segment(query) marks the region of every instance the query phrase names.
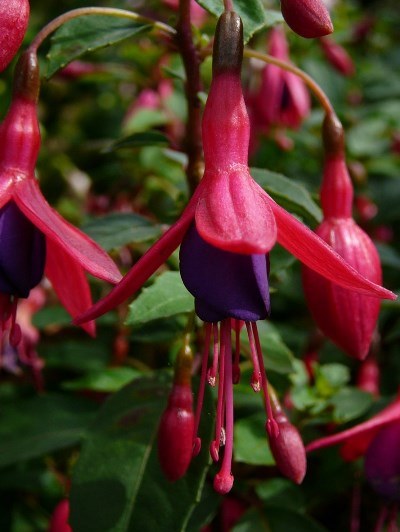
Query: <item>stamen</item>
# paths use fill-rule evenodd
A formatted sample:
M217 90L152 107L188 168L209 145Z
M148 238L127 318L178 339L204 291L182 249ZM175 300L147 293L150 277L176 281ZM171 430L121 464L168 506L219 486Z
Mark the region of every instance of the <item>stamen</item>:
M205 387L206 381L208 360L211 340L212 323L205 323L205 338L203 354L202 359L202 365L199 389L196 407L195 420L194 436L193 449L193 457L198 455L201 449L201 439L198 435L198 431L199 427L201 414L204 398Z
M262 379L255 341L254 339L253 330L250 323L246 321L246 327L250 345L250 350L251 358L253 366L253 373L251 379L251 386L255 392L259 392L261 388L261 383Z
M218 370L219 348L219 339L218 326L217 322L212 324L213 334L213 360L212 367L209 369L207 377L209 384L214 387L216 382L216 377Z
M257 328L256 322L252 322L251 325L254 336L256 346L256 350L260 368L261 372L261 383L263 392L264 402L265 407L267 415L267 419L266 428L270 436L277 438L279 435L279 428L273 416L268 389L268 382L263 358L262 351Z
M210 446L210 453L214 461L219 461L219 449L221 441L221 433L223 425L224 405L224 382L226 377L225 374L225 354L227 349L226 340L222 326L224 322L222 322L220 332L220 355L219 372L218 387L217 410L216 418L215 439ZM229 347L230 345L230 338L229 340Z
M240 380L241 373L239 364L240 354L240 337L241 323L239 319L235 319L235 350L234 361L232 370L232 374L233 384L238 384Z
M22 337L21 327L16 322L17 307L18 303L18 298L14 296L11 306L11 321L9 337L9 341L12 347L16 348L20 342Z
M227 494L231 489L233 484L234 478L231 472L231 468L233 451L233 397L232 374L232 360L231 337L231 327L230 320L224 320L221 325L221 334L224 347L223 354L225 361L224 395L225 399L225 429L226 437L224 453L221 469L214 479L214 489L221 494Z

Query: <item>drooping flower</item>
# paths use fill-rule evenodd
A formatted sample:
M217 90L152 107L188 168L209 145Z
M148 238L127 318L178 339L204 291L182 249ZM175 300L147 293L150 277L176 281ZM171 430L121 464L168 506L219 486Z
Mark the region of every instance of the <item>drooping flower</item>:
M382 281L381 265L378 253L373 243L366 233L358 226L352 217L353 189L344 159L343 129L336 116L328 115L324 122L325 163L321 191L321 200L324 218L316 233L335 249L343 258L365 277L378 284ZM324 334L351 356L362 359L367 356L378 317L380 304L378 299L346 290L323 278L306 266L303 270L303 285L307 302L314 319Z
M275 137L282 138L282 128L297 129L308 115L310 111L310 98L309 93L304 83L299 77L272 64L267 64L261 72L261 84L256 94L249 96L249 106L256 119L255 127L266 132L275 127ZM269 55L286 62L290 62L288 45L283 27L274 27L269 33L268 51Z
M333 32L333 27L328 10L325 5L323 0L281 0L281 8L282 14L286 22L293 31L299 35L306 38L312 38L321 37L329 34Z
M53 512L49 525L49 532L72 532L72 528L68 522L70 511L70 504L68 499L62 499L57 505Z
M21 57L16 69L12 102L6 117L0 127L0 236L1 240L0 265L0 305L2 330L9 332L9 342L14 346L19 343L21 336L20 329L15 320L18 299L28 297L30 290L39 283L44 273L48 277L60 299L73 317L91 306L91 295L84 271L113 283L118 282L121 277L116 266L104 251L88 237L64 220L46 201L40 191L34 172L40 144L40 136L37 115L37 100L39 88L39 73L36 55L26 51ZM94 333L94 323L84 325L87 332Z
M322 50L327 60L335 70L345 76L352 76L355 72L355 67L353 61L347 51L339 44L335 40L331 38L323 37L325 38L318 39Z
M206 379L213 385L218 381L218 398L215 437L210 450L213 459L218 460L221 446L224 447L221 470L215 477L214 488L221 493L227 493L232 488L233 478L231 468L233 441L233 383L239 380L240 329L244 322L248 334L253 370L251 383L254 390L263 392L267 420L267 430L276 439L279 435L279 427L274 418L269 397L263 357L257 331L256 321L267 317L270 308L268 277L268 252L277 240L302 261L328 278L347 288L382 297L394 297L391 293L362 277L311 231L274 202L256 183L250 175L247 160L249 137L249 122L243 98L240 76L243 45L241 20L236 13L228 12L220 16L214 41L213 78L203 118L203 141L205 164L204 177L181 217L139 261L109 295L80 317L77 322L95 318L119 304L141 287L144 283L181 243L180 270L184 284L195 297L197 314L205 321L205 337L200 387L195 416L195 433L197 432ZM236 333L235 354L232 354L231 337L232 327ZM208 360L211 345L214 359L208 371ZM199 450L200 440L195 437L194 454Z
M29 22L30 6L28 0L3 0L0 4L0 72L6 68L17 52L23 40Z

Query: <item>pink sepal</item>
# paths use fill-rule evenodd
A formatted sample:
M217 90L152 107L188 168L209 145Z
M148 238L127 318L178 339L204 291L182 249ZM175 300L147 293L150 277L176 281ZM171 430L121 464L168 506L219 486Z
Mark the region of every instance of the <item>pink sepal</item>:
M82 323L96 318L114 308L120 304L135 293L168 258L179 245L194 218L194 213L199 191L197 190L180 218L139 260L123 278L121 282L104 298L96 303L93 307L74 320L74 323L78 325Z
M307 227L286 211L266 195L269 199L269 203L274 214L278 229L277 239L279 243L308 267L340 286L367 295L394 300L397 296L392 292L366 279L350 266L327 244Z
M202 238L214 246L224 250L244 254L267 253L275 244L277 231L275 220L265 194L256 184L249 173L248 166L237 164L224 169L207 171L200 186L202 191L196 211L196 227Z
M62 247L54 241L47 239L47 255L45 273L48 278L51 282L54 289L61 302L73 318L77 316L92 306L92 299L89 285L82 267L77 261L64 251ZM82 325L82 328L92 336L95 336L95 323L92 321Z
M18 206L28 219L51 240L58 244L72 258L76 261L87 271L96 277L114 283L119 282L122 276L112 259L94 242L86 235L64 220L47 202L40 191L37 181L31 177L14 183L13 190L13 197Z
M375 433L383 426L394 421L400 420L400 396L395 399L395 401L370 419L351 428L337 434L315 440L306 446L306 452L310 452L319 449L342 443L350 444L352 440L356 441L361 438L365 438L366 440L370 441Z

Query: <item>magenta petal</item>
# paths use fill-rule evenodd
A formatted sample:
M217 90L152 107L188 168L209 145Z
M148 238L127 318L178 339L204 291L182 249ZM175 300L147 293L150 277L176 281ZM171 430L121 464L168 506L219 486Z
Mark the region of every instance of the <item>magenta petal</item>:
M47 242L47 256L45 272L61 302L73 318L77 316L92 306L92 299L89 285L82 267L77 261L64 251L62 247L57 243L48 239ZM95 323L92 321L81 326L84 330L93 336L95 335Z
M400 419L400 398L397 398L396 400L372 418L351 428L336 434L315 440L306 446L306 451L309 452L318 449L346 442L351 439L362 435L366 437L372 432L387 424Z
M87 236L63 219L47 202L43 196L35 179L27 178L14 184L14 199L20 209L31 222L46 235L47 239L57 244L87 271L96 277L116 284L122 277L116 265L103 249Z
M360 274L353 268L328 245L307 227L291 215L269 198L269 202L275 217L278 228L278 235L277 239L280 244L307 266L326 278L343 287L363 294L373 296L394 300L397 296L390 291L368 280Z
M185 210L179 219L139 260L115 287L111 291L106 297L99 301L90 309L82 314L74 322L78 325L82 323L96 318L114 308L133 295L168 258L179 245L193 220L198 194L195 193Z
M274 217L265 195L250 175L247 166L241 164L237 164L225 169L207 169L202 182L203 188L196 211L196 227L201 237L210 244L223 250L243 254L266 254L275 244L277 231Z

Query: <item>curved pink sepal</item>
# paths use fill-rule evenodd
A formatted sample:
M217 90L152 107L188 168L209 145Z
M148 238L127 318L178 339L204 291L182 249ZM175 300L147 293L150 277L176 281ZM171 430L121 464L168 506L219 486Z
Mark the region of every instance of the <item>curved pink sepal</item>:
M55 292L63 305L71 315L74 318L92 306L92 301L90 288L83 269L80 264L62 249L62 247L53 241L47 239L46 262L45 274L51 282ZM82 325L82 328L91 335L95 337L95 323L92 321Z
M367 295L393 300L398 297L392 292L368 280L360 274L345 261L327 244L307 227L291 215L269 198L269 202L273 213L275 217L278 229L278 235L277 239L280 244L307 266L326 278L343 287Z
M15 183L13 193L14 199L20 209L30 221L52 241L59 245L68 255L76 261L87 271L96 277L114 283L119 282L122 277L116 265L103 249L87 236L63 219L47 202L43 196L35 179L29 178Z
M196 227L201 237L209 243L214 246L227 251L243 254L259 254L266 253L275 245L277 232L275 220L272 212L264 193L253 180L249 173L248 166L237 164L223 169L207 169L199 188L201 187L201 194L196 211Z
M195 208L197 201L197 194L195 193L188 205L179 219L139 260L115 287L111 291L106 297L96 303L92 308L85 312L73 322L78 325L89 320L93 320L119 305L128 298L133 295L168 258L179 245L193 220Z
M333 435L315 440L306 446L306 450L307 452L346 442L352 438L356 438L362 435L366 437L371 431L373 432L387 424L400 419L400 398L398 398L392 403L372 418L349 429Z

